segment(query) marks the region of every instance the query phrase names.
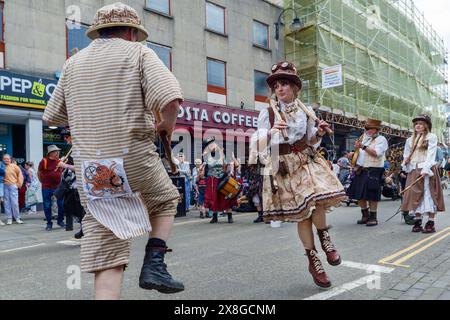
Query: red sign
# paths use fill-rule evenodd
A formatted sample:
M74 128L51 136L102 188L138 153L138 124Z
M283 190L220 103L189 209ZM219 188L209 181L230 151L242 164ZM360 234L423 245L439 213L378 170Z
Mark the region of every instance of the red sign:
M181 125L191 127L196 123L200 122L203 129L214 128L221 130L232 129L241 129L245 131L248 129L256 129L259 112L257 111L231 108L222 106L203 103L184 101L178 115L177 125Z

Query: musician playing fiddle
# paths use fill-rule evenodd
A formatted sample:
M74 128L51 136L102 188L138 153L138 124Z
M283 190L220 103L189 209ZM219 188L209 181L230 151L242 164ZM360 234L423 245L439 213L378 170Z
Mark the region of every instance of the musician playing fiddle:
M348 196L352 199L357 200L362 212L362 219L357 221L358 224L364 224L369 227L378 225L377 216L377 209L378 203L381 199L382 178L385 170L384 168L385 156L388 147L388 143L385 137L380 134L381 126L381 121L372 119L368 119L365 124L365 133L355 142L355 154L352 163L357 165L356 174L348 190Z
M266 80L276 98L271 101L269 108L261 110L258 121L258 130L256 135L252 136L251 147L258 145L258 150L265 148L263 142L268 141L266 149L271 149L271 162L266 165L265 169L273 168L271 174L264 174L262 198L263 208L263 217L265 221L279 221L296 223L299 237L305 249L309 262L309 270L316 285L326 288L332 285L326 274L318 255L314 242L313 224L316 228L323 249L326 254L328 263L334 266L341 264L341 258L331 240L326 221L326 213L330 212L332 208L339 205L341 200L346 198L343 186L322 156L317 151L323 137L329 129L329 124L322 120L316 121L316 117L312 108L305 107L298 98L303 83L298 76L295 66L288 62L281 62L272 66L272 73Z

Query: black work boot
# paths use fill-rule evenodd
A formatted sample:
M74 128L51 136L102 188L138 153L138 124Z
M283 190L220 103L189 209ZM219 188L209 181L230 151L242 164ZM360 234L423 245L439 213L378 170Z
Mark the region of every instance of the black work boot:
M263 216L263 212L261 210L259 213L258 211L258 217L252 222L256 223L259 223L264 222Z
M367 227L371 227L376 226L378 225L377 216L377 212L370 212L369 218L366 224Z
M366 224L369 218L369 209L367 208L365 209L361 209L362 217L362 219L357 221L357 224Z
M232 217L232 213L227 213L228 223L233 223L234 222Z
M184 290L184 286L181 282L174 280L167 270L167 266L164 262L164 255L168 252L173 251L165 246L160 246L158 247L151 244L153 239L150 239L146 247L146 252L139 279L139 287L149 290L154 289L162 293L168 294L180 292Z
M216 223L218 223L218 214L219 213L215 212L214 211L212 219L210 221L211 224Z

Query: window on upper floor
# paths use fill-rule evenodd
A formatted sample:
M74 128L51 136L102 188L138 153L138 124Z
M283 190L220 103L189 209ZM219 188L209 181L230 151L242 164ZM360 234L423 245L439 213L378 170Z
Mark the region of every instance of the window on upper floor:
M258 46L269 49L269 26L266 24L254 20L253 23L253 43Z
M208 102L221 104L226 106L227 100L227 92L226 69L226 63L222 61L214 59L208 58L207 61L207 86L208 96L207 98Z
M163 13L169 15L171 15L171 0L146 0L146 7L152 10Z
M76 22L67 21L67 58L71 57L79 51L85 48L91 43L91 39L86 36L85 34L89 27L88 25Z
M266 80L269 75L268 73L261 72L255 70L254 73L255 93L255 101L263 102L267 102L267 98L269 97L269 87L266 81Z
M226 34L225 19L225 8L217 5L210 2L206 2L206 28L209 30L217 32L222 34Z
M147 42L147 46L152 49L166 66L168 69L172 71L172 48L158 44L150 42Z

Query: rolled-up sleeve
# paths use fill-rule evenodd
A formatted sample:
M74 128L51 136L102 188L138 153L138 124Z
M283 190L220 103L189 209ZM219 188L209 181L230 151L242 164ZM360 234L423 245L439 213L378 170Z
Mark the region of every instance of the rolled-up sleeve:
M67 66L70 60L68 60L65 64L63 68L62 74L54 91L44 111L43 120L49 125L64 126L68 125L68 117L66 105L66 98L65 93L67 81L66 82L67 72Z
M382 157L388 149L388 143L386 139L382 135L379 140L376 144L374 148L376 152L377 156L378 157Z
M172 101L179 100L181 104L183 98L183 94L179 83L175 77L167 68L157 56L155 52L149 48L143 46L141 59L142 73L142 77L141 81L144 95L146 108L150 111L159 111Z

